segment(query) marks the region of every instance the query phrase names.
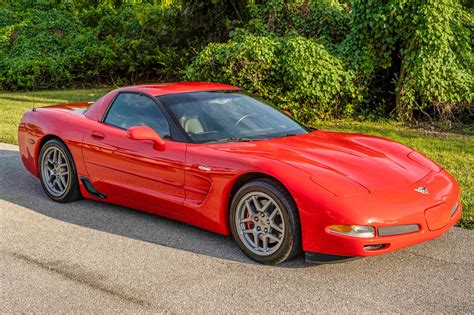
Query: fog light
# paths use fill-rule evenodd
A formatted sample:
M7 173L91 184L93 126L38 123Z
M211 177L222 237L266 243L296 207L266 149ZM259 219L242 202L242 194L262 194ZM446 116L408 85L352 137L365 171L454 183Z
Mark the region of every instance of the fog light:
M364 246L364 250L371 251L380 249L384 247L384 244L378 244L374 245L366 245Z
M348 225L333 225L328 227L328 230L333 233L338 234L355 237L362 238L370 238L375 236L375 228L371 226Z

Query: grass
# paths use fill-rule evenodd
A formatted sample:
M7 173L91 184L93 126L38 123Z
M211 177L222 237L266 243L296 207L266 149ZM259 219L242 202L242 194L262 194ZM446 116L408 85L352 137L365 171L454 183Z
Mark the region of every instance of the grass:
M101 96L107 93L112 88L103 88L101 89L67 90L30 92L8 93L0 93L0 142L17 144L17 128L22 115L28 110L33 108L47 105L85 101L94 101Z
M457 180L461 186L463 191L461 199L464 207L462 217L459 225L469 229L474 229L474 135L472 131L472 126L466 126L465 131L447 131L433 130L429 128L415 128L395 122L358 122L347 120L340 120L327 122L315 122L317 128L336 131L353 132L382 136L405 144L421 152L431 158L451 173ZM108 92L110 88L100 89L68 90L12 93L0 93L0 141L17 145L17 127L22 114L33 107L55 104L83 101L93 101Z

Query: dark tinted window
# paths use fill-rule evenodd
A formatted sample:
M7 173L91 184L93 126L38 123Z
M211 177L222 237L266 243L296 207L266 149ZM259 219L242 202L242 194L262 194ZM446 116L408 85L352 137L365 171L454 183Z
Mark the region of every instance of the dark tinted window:
M220 141L251 140L268 139L290 135L308 133L305 128L269 104L257 98L238 92L193 92L157 97L168 108L170 113L179 123L184 130L194 142L200 143Z
M170 130L168 122L156 103L149 96L132 93L121 93L115 100L108 112L104 122L110 125L125 129L135 126L148 126L156 131L161 137L170 136Z

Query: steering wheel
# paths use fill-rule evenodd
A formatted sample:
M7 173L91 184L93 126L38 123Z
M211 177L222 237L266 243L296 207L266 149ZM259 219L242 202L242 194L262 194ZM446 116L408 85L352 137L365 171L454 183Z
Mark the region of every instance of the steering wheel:
M253 115L249 114L243 116L234 124L233 128L236 128L243 120L248 118L250 117L254 117Z

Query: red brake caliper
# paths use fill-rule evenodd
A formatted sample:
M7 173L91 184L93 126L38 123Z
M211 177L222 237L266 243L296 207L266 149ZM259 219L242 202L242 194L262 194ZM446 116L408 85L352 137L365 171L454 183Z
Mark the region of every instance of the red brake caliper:
M253 226L253 222L246 222L246 227L247 229L251 229ZM247 208L246 212L246 216L245 216L246 218L250 216L251 214L248 210Z

